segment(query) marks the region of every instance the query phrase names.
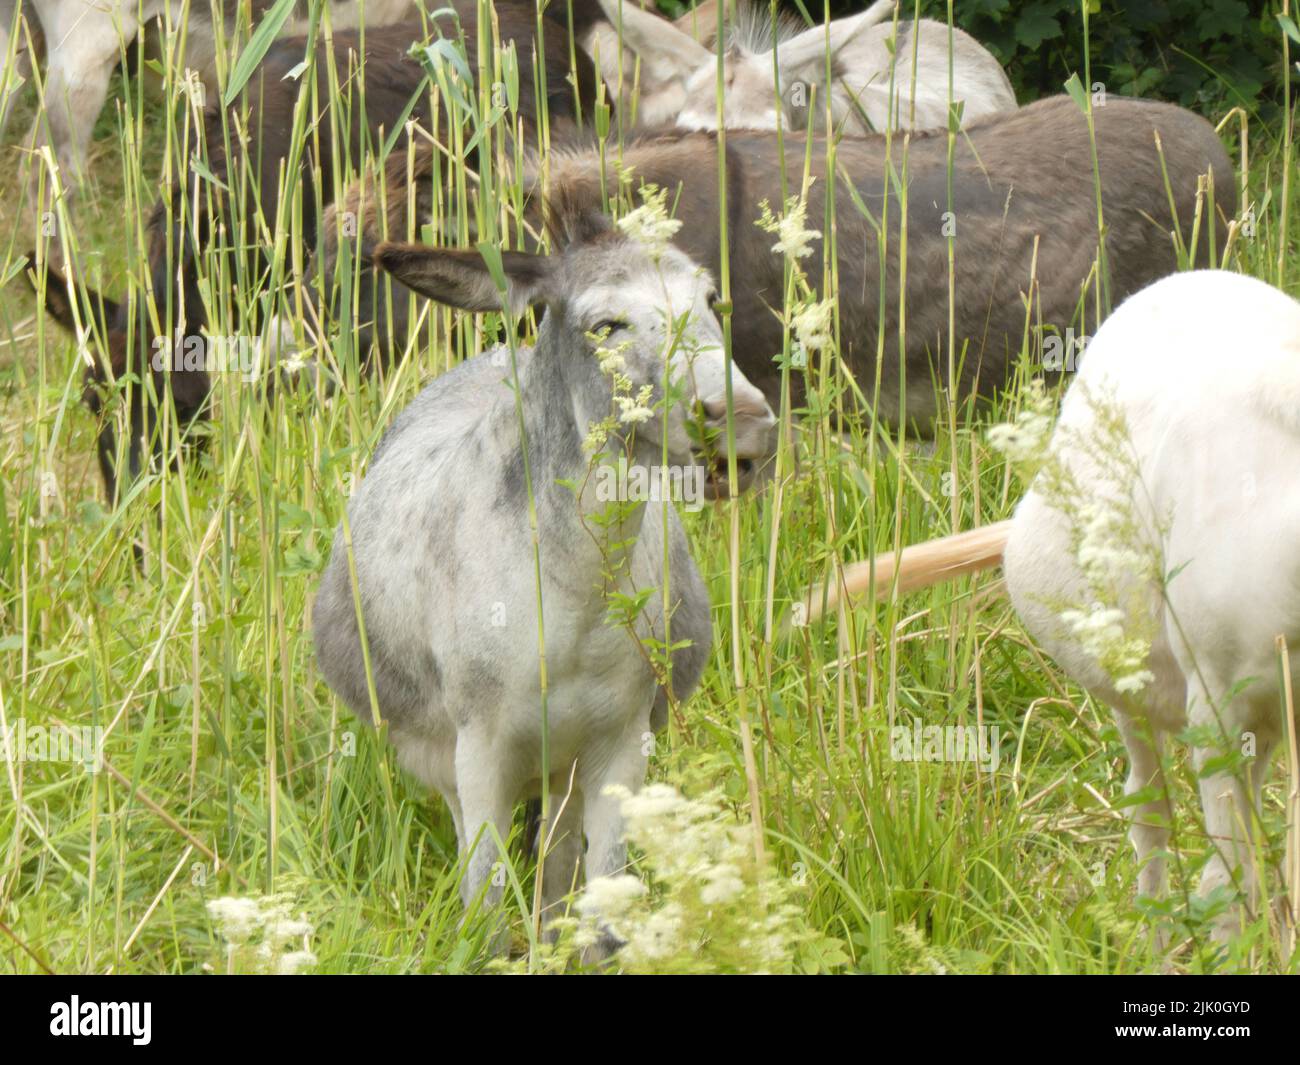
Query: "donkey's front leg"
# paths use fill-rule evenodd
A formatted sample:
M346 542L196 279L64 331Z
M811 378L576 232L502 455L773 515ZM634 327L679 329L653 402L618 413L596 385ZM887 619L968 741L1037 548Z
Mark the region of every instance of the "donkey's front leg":
M536 850L539 857L539 873L542 877L542 896L543 928L547 930L556 918L562 916L563 902L567 895L582 884L579 877L583 852L583 834L584 806L583 795L575 787L567 794L553 794L551 799L553 827L548 827L544 821L540 827Z
M504 844L509 835L516 790L507 754L488 737L474 731L457 736L455 756L456 792L460 809L457 824L464 863L461 884L462 900L467 909L481 893L485 908L495 908L500 904L504 888L504 878L494 875L498 863L507 860L497 840ZM508 946L506 929L502 927L496 935L495 948L499 954Z
M644 782L648 759L642 748L641 736L645 733L648 722L644 718L635 729L629 729L607 764L589 766L589 771L581 774L586 801L585 824L587 839L586 875L588 883L597 878L616 875L624 871L628 862L620 795L607 793L608 789L621 787L635 793ZM602 924L599 941L584 953L584 963L591 964L604 960L621 946L621 940Z

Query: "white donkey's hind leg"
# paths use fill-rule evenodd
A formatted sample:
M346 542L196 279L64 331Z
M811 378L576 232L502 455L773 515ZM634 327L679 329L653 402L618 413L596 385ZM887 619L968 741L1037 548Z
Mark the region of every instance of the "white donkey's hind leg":
M1165 860L1163 852L1168 843L1172 813L1166 784L1160 762L1165 735L1146 721L1135 720L1122 712L1116 711L1115 718L1129 756L1129 773L1123 790L1127 797L1152 788L1158 789L1159 795L1142 803L1134 810L1130 836L1139 863L1138 895L1154 899L1162 898L1165 887Z
M1257 734L1255 738L1255 758L1236 773L1213 773L1200 779L1199 785L1207 835L1213 851L1202 873L1198 893L1205 896L1222 887L1234 885L1240 894L1242 905L1233 908L1217 921L1214 932L1215 940L1226 942L1238 934L1242 913L1250 913L1255 903L1258 879L1253 845L1255 820L1258 815L1261 791L1274 743L1272 738ZM1199 774L1208 761L1222 753L1212 748L1197 748L1194 754L1194 764Z
M51 143L62 172L64 186L70 188L84 175L87 152L94 126L106 100L111 75L119 59L123 45L132 43L140 27L134 16L135 4L116 4L105 7L79 2L62 2L40 8L48 55L43 112L38 117L33 133L35 145Z

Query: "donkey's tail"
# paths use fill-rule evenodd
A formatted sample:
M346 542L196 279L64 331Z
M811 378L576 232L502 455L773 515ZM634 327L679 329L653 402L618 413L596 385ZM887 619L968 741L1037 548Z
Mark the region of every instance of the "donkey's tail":
M1001 563L1005 546L1009 538L1012 522L1009 520L905 548L899 552L877 555L874 561L859 561L844 568L842 581L823 590L821 586L810 587L804 598L807 622L813 622L824 613L835 608L842 597L854 598L874 587L878 594L888 592L897 580L898 594L904 594L964 575L995 567Z

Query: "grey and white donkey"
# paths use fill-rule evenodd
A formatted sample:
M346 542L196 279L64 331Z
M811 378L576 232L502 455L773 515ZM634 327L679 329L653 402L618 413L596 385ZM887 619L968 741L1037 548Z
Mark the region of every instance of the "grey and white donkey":
M545 305L535 348L517 351L520 418L506 349L482 353L433 381L393 422L348 507L351 543L340 528L315 607L315 643L323 676L360 718L373 718L353 590L358 596L377 704L403 766L443 795L452 813L465 866L461 890L467 907L483 890L490 904L502 895L490 873L501 855L488 826L504 841L516 803L538 796L545 771L560 814L545 834L543 901L548 915L576 882L586 834L586 877L614 875L626 864L619 800L605 792L612 784L638 790L646 771L650 737L667 722L669 701L648 660L646 638L672 643L671 693L684 700L698 683L711 649L710 601L672 504L619 505L614 527L601 528L600 468L620 460L654 469L664 462L697 471L707 460L701 443L726 427L726 368L708 275L675 248L658 256L612 229L602 215L568 218L555 255L503 252L509 306ZM377 249L376 263L411 289L469 312L501 309L499 290L477 251L388 244ZM743 468L771 453L776 421L762 394L731 367L735 451ZM613 351L637 397L663 406L644 423L621 422L594 456L583 447L591 427L617 411L608 362ZM610 622L610 596L652 590L631 627ZM544 767L538 619L540 591L550 752ZM528 488L529 474L536 507L541 589L535 582Z

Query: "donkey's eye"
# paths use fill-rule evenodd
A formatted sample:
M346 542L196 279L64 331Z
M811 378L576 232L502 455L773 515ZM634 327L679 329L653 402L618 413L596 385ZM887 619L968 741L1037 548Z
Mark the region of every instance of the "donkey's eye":
M617 318L611 318L602 320L596 323L589 331L593 334L599 335L604 334L611 335L621 330L627 329L629 325L627 319Z

